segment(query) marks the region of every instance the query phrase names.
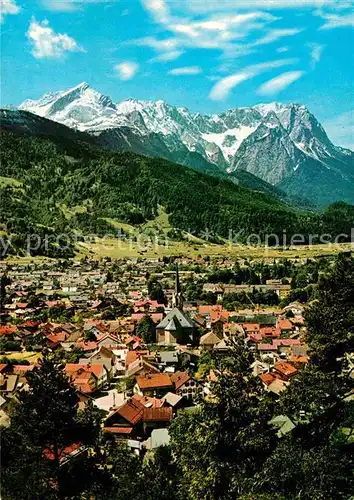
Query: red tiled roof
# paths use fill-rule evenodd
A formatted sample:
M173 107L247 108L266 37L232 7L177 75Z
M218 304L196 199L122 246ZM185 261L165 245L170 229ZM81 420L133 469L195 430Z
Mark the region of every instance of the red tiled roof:
M78 347L84 351L93 351L97 349L97 342L93 341L89 341L85 342L83 341L81 341L76 343L77 347Z
M109 432L117 434L131 434L132 430L133 432L133 427L128 427L119 426L115 427L104 427L103 430Z
M296 363L301 363L305 364L309 362L309 357L305 355L293 355L292 357L291 355L290 361Z
M199 314L204 315L210 315L215 311L220 311L222 310L222 306L220 305L200 305L199 308Z
M147 408L145 407L143 411L143 418L144 422L154 421L157 422L171 422L172 420L172 407L151 408Z
M301 343L299 339L290 339L284 338L286 339L274 339L273 341L273 345L277 346L277 347L282 345L282 346L301 345Z
M40 324L40 322L33 320L27 320L19 325L19 328L31 328L38 327Z
M293 326L291 322L287 319L279 319L277 323L277 326L282 330L292 330Z
M142 357L145 356L149 355L149 351L147 350L143 350L145 351L128 351L126 357L126 362L125 360L126 366L128 366L133 362Z
M8 366L8 364L0 364L0 373L1 373L6 370L6 369Z
M35 365L13 365L12 368L13 374L18 375L24 374L29 371L32 371L35 367Z
M165 373L153 373L145 376L138 376L136 379L138 386L142 389L151 389L168 388L173 386L171 379L169 375Z
M139 394L134 394L132 398L136 400L145 406L145 407L158 408L162 407L164 405L164 401L161 399L153 397L143 396Z
M270 350L273 351L277 351L277 346L273 343L274 344L269 344L266 343L262 344L258 344L257 348L261 351L266 351Z
M82 393L87 394L93 392L94 392L94 388L93 388L87 383L80 383L76 380L75 379L74 384L78 390L80 390Z
M63 332L64 333L60 333L47 335L47 339L52 342L54 343L58 343L63 342L66 340L67 334Z
M260 333L262 336L279 337L281 332L279 328L271 327L261 327L260 329Z
M259 331L260 329L260 325L255 323L242 323L242 326L246 332L253 331Z
M131 424L134 425L141 420L143 413L144 406L140 402L132 398L115 411L117 413Z
M18 331L16 326L9 325L5 325L7 326L0 326L0 335L10 335Z
M61 450L59 450L59 458L60 460L64 458L72 453L81 447L83 445L80 443L73 443L73 444ZM51 448L46 448L43 453L49 460L54 460L55 456L54 453Z
M191 377L190 378L189 374L186 372L179 371L171 375L171 379L175 386L176 391L177 390L188 381L189 381Z
M281 375L283 375L287 377L294 375L298 373L298 370L290 364L285 362L280 362L275 364L274 369L278 371Z
M105 369L103 364L91 364L90 367L90 371L98 378L101 376Z
M270 373L266 373L259 376L259 377L265 385L269 385L274 381L276 377L275 377Z

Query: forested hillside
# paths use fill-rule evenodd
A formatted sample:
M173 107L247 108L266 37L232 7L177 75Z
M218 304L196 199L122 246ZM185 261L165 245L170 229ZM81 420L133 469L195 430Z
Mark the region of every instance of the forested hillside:
M130 153L104 151L76 139L60 137L52 140L15 133L3 130L1 136L0 220L2 235L11 236L12 252L24 247L25 234L72 233L102 235L114 231L114 227L107 223L106 218L137 225L156 217L159 205L165 208L173 227L202 236L207 232L211 239L228 238L231 231L238 234L238 242L245 241L250 234L258 234L263 241L266 234L274 233L282 236L284 229L288 235L299 233L306 235L310 233L349 233L354 223L354 207L343 204L332 205L323 215L299 211L283 203L276 197L250 190L223 179L212 177L162 159L149 158ZM60 247L51 244L47 249L40 247L36 253L56 256L61 255Z

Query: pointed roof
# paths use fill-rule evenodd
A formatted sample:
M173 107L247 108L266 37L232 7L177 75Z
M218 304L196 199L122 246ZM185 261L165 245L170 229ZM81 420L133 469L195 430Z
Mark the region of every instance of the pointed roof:
M166 331L176 331L177 329L174 319L172 318L168 324L165 328Z
M175 324L179 325L183 328L194 328L194 324L188 313L180 311L177 307L173 308L157 326L156 329L167 329L172 319Z

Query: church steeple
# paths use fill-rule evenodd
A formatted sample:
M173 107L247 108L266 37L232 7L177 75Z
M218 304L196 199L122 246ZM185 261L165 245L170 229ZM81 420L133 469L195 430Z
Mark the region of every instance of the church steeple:
M180 284L179 275L178 264L176 264L176 265L175 288L172 303L173 307L177 307L179 310L183 311L183 301L184 299L182 293Z

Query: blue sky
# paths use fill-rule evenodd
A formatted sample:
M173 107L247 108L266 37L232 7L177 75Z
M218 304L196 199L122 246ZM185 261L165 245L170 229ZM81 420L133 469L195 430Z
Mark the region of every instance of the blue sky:
M324 125L330 136L338 144L354 148L353 76L354 18L352 0L0 0L2 49L1 54L1 103L17 105L27 98L38 98L46 92L69 88L83 81L116 101L131 98L160 100L203 113L219 112L225 109L273 101L304 103Z

